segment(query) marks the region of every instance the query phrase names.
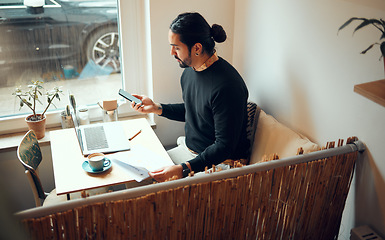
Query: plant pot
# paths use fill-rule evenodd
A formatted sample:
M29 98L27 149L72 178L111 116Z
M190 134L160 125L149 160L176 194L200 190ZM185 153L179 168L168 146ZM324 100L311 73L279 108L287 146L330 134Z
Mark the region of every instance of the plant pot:
M26 117L25 120L27 124L29 129L34 131L37 137L37 139L40 139L44 137L45 135L45 131L46 119L45 115L43 119L35 121L29 119L34 115L30 115ZM41 114L36 114L39 116L41 116Z

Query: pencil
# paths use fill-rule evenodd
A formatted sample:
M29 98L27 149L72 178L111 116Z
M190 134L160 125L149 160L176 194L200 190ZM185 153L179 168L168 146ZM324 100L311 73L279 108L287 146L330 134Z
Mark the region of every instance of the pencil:
M133 140L134 138L140 134L142 130L139 130L135 135L130 138L129 137L129 141Z

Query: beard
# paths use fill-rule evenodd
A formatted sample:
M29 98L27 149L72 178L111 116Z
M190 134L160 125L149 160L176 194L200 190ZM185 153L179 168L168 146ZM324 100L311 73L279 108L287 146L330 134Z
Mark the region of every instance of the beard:
M188 55L190 56L186 59L182 60L176 56L174 56L175 58L176 59L180 61L178 62L180 67L183 68L191 67L190 66L192 61L191 60L191 55Z

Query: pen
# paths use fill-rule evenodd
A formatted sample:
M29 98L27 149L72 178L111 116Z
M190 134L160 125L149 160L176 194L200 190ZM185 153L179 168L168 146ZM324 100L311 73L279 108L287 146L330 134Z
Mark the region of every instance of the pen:
M133 140L134 138L140 134L142 130L139 130L135 135L130 138L129 137L129 141Z
M98 104L100 108L104 110L100 103L98 101L97 104Z

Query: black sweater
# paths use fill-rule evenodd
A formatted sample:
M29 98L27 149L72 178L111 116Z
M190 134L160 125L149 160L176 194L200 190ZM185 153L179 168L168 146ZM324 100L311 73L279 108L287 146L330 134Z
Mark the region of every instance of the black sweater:
M197 157L189 161L194 172L203 171L206 165L211 168L212 164L216 165L227 159L233 159L248 158L249 143L246 137L248 90L242 78L232 65L220 57L219 60L215 62L208 68L203 71L198 72L190 68L186 68L181 77L181 84L184 103L176 104L162 104L163 111L162 116L174 120L181 121L185 121L185 126L186 144L188 148L198 153Z

